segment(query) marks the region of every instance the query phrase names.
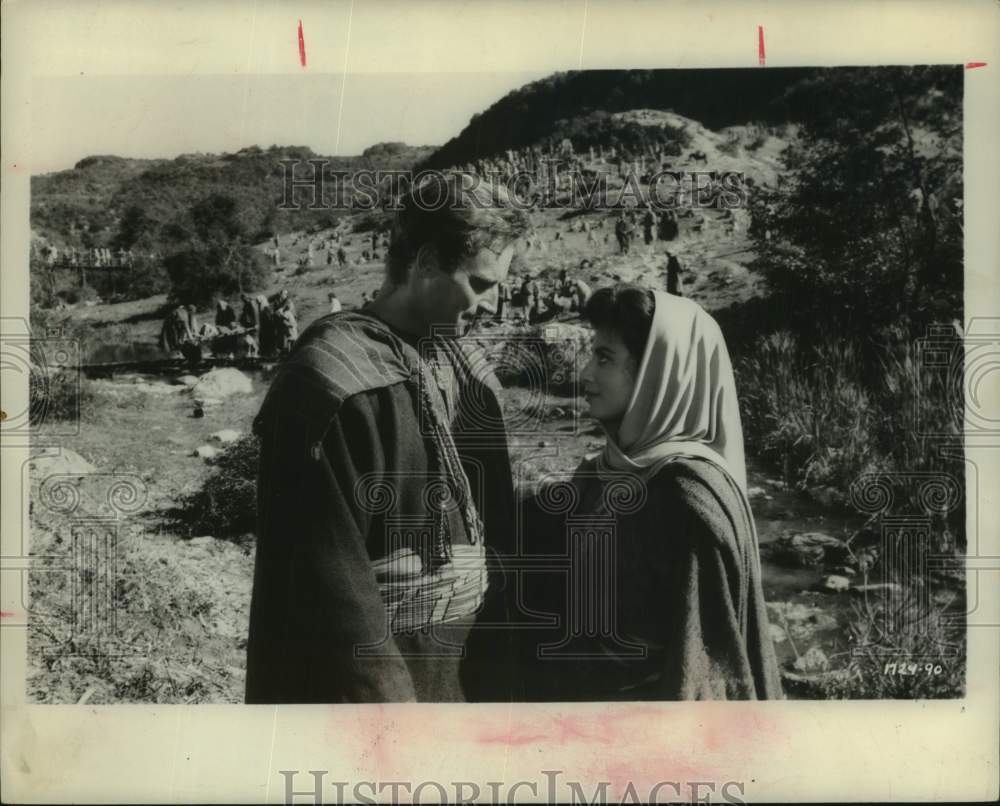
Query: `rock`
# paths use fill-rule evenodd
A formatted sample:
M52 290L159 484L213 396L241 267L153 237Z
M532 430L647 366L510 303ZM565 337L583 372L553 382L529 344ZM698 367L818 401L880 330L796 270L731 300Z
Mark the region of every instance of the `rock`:
M813 638L817 632L831 631L840 628L837 619L829 613L817 607L794 602L768 602L767 607L770 621L782 626L793 641L807 641Z
M241 432L231 429L225 429L216 432L210 435L210 439L224 445L230 444L238 440L241 436Z
M774 624L768 624L768 631L773 643L781 643L786 641L788 637L786 631L781 626Z
M193 386L197 383L199 379L197 376L190 374L185 374L180 376L176 379L176 383L185 386L189 387Z
M194 450L191 455L199 457L206 460L216 458L221 452L219 449L208 445L203 445Z
M766 552L774 559L798 567L816 566L825 563L843 563L850 553L845 542L833 536L820 532L806 532L808 533L787 534L767 545Z
M193 386L189 387L191 394L207 403L207 399L221 399L236 394L251 394L253 390L252 383L249 377L240 370L230 367L214 368L202 376Z
M826 577L822 587L827 590L837 592L842 592L848 590L850 587L850 581L847 577L838 575L831 575Z
M57 454L44 454L33 457L30 461L30 468L34 477L42 479L52 475L81 475L95 473L97 468L74 451L68 448L61 448Z
M810 491L810 496L823 507L832 508L842 505L845 501L843 493L838 489L831 487L821 487Z
M806 673L826 671L829 667L829 660L824 652L818 646L812 646L802 655L795 660L793 665L796 670Z
M214 536L200 536L184 541L190 546L209 546L214 544L215 540Z
M747 494L750 499L759 498L766 500L771 500L772 496L769 495L761 486L748 487Z

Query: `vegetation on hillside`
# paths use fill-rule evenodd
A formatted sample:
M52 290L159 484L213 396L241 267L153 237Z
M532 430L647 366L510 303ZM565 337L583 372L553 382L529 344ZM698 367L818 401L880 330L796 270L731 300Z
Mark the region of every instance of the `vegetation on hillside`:
M781 123L789 120L789 109L783 100L790 88L822 71L804 68L771 68L765 70L751 69L608 70L573 71L554 74L513 91L479 114L473 115L468 125L426 161L425 167L438 168L470 162L514 149L550 142L557 146L562 136L569 136L564 121L642 108L671 110L714 129L755 120ZM581 131L581 142L586 143L587 135Z
M845 494L852 480L868 471L956 473L955 461L943 458L938 448L946 442L961 447L961 390L921 362L919 343L933 323L961 322L963 313L961 126L962 71L957 66L826 70L796 87L785 99L792 109L810 109L798 137L785 153L786 172L779 187L756 189L751 230L758 258L751 265L767 282L768 298L758 309L754 338L735 340L742 355L740 376L750 450L781 467L790 481L806 489L829 484ZM960 323L946 347L961 372ZM960 533L965 518L956 512L954 525Z

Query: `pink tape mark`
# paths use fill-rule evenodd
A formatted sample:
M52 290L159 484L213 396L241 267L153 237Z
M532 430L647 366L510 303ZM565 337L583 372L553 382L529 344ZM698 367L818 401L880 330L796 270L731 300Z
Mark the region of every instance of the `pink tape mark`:
M966 69L973 69L981 67L987 66L987 62L970 62L966 64Z
M306 67L307 63L305 46L303 28L301 18L298 22L298 42L300 63L303 68Z
M760 24L758 27L758 48L759 66L765 66L765 51L764 28Z

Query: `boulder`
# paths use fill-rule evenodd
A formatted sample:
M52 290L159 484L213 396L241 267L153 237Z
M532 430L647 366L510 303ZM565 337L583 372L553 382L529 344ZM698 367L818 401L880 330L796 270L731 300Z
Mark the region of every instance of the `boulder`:
M190 374L185 374L180 376L176 379L176 383L185 386L189 387L193 386L197 383L199 379L197 376Z
M817 632L835 630L839 629L839 623L833 615L817 607L801 603L787 602L768 602L767 606L769 621L781 625L793 641L810 641Z
M206 402L210 399L221 399L236 394L251 394L253 390L251 379L240 370L230 367L219 367L211 370L202 376L190 389L192 396L199 398Z
M774 542L761 547L774 560L796 567L805 567L825 564L843 564L850 554L847 544L843 540L821 532L807 532L805 533L786 534Z
M95 473L97 468L74 451L68 448L61 448L58 453L48 454L42 454L32 457L30 464L31 475L36 478L43 479L52 475L82 475Z
M796 670L806 673L810 673L826 671L829 667L829 660L825 653L817 646L812 646L802 655L795 660L793 665Z
M848 590L850 587L850 581L847 577L838 575L830 575L825 578L822 587L826 590L836 592L842 592Z
M223 429L210 435L211 440L223 445L228 445L238 440L241 436L241 432L231 429Z
M216 458L221 452L219 449L208 445L203 445L193 450L192 455L206 460Z

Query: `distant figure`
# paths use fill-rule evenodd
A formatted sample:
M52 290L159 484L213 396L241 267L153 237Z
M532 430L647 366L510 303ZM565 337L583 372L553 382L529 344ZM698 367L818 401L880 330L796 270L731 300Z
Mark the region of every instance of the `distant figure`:
M667 293L677 296L684 296L680 286L680 275L683 270L677 257L671 253L667 252L668 257L667 270Z
M187 328L191 339L195 339L195 334L199 333L199 326L196 314L196 309L194 305L189 304L184 307L186 318Z
M337 249L337 258L339 267L344 267L347 263L347 254L342 246Z
M497 321L503 321L508 314L508 310L511 296L511 291L509 285L505 282L499 283L498 292L497 310L494 319Z
M274 339L277 352L281 355L286 355L291 349L298 337L298 328L293 304L287 296L287 292L282 292L286 295L278 304L273 314Z
M244 338L247 356L252 358L260 355L259 343L261 320L261 313L257 301L251 296L245 294L242 296L243 304L238 324L246 330Z
M361 309L367 308L370 302L367 292L362 292L361 301Z
M231 329L235 327L236 323L236 313L226 300L220 299L217 304L215 320L215 327L221 329Z
M615 232L619 247L619 254L624 255L629 253L631 243L632 227L623 212L616 223Z
M273 355L276 345L275 313L271 307L266 296L259 294L255 299L257 308L259 312L259 319L258 342L261 356Z
M658 234L659 240L668 242L674 240L678 233L678 226L676 216L672 210L668 210L659 219Z
M653 236L654 228L657 223L657 216L649 205L642 219L644 242L646 246L650 245L653 240Z
M342 311L342 304L334 290L328 293L328 300L330 307L329 313L334 314Z
M194 334L190 327L187 309L181 304L172 309L163 322L159 339L160 348L169 354L181 351L183 345L193 340Z

